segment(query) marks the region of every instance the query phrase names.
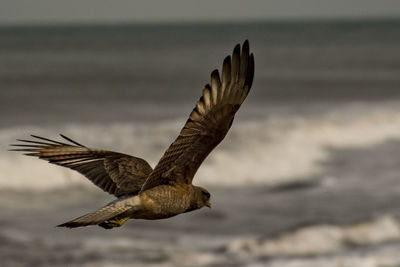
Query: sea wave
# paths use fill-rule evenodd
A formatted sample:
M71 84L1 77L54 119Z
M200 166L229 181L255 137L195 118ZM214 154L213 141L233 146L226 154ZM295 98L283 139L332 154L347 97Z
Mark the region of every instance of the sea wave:
M292 232L282 234L281 236L274 238L268 238L263 240L245 239L237 239L229 244L228 249L232 253L244 253L259 257L286 256L303 256L318 255L338 252L345 249L348 246L361 246L379 244L386 242L400 240L400 230L399 225L396 219L390 216L385 216L374 220L356 224L343 226L331 225L315 225L304 227Z
M398 253L400 236L399 224L395 218L390 216L383 216L370 221L349 225L338 226L336 225L314 225L297 229L296 231L285 233L275 238L267 238L262 240L251 238L240 238L230 242L227 247L227 251L231 254L243 258L259 259L253 266L265 266L266 262L261 259L269 259L267 266L276 267L286 266L289 267L318 267L322 266L327 267L354 266L367 267L390 266L398 266L400 263L400 257Z
M264 118L260 116L256 119L242 118L235 122L230 132L220 146L210 154L196 175L195 184L222 186L260 185L274 186L320 177L323 173L323 162L329 160L330 154L328 148L338 148L359 147L378 144L387 140L400 138L400 109L398 104L382 105L365 103L344 105L319 113L318 108L306 114L281 113L273 113ZM7 144L15 143L15 139L26 139L30 133L56 139L55 132L60 132L90 147L117 151L145 158L153 167L176 136L185 120L182 119L148 123L80 124L70 124L42 127L28 126L0 129L0 141L2 145L0 155L0 189L24 189L44 190L81 184L90 186L89 182L76 172L40 161L34 158L22 156L18 153L7 151Z

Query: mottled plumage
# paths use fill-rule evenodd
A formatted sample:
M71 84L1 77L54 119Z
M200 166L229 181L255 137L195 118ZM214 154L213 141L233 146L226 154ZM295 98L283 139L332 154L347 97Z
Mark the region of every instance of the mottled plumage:
M129 219L160 219L170 217L206 206L210 206L210 193L205 189L191 184L197 170L205 158L223 139L231 126L235 114L248 94L252 84L254 73L254 57L249 52L249 45L246 39L241 52L239 44L235 46L232 57L226 57L223 63L221 79L217 69L211 73L211 83L206 85L201 96L176 140L171 144L154 169L143 159L115 152L88 148L66 137L61 135L68 143L56 141L32 135L33 140L17 140L22 143L12 145L21 147L13 151L25 151L26 155L35 156L55 164L78 171L103 190L118 197L116 200L93 212L60 225L70 228L91 225L99 225L107 229L120 226Z

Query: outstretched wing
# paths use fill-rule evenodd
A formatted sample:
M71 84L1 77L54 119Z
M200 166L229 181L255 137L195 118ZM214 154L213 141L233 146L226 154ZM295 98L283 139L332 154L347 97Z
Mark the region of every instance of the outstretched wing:
M22 143L11 145L19 148L10 150L27 152L26 155L39 157L51 163L78 171L103 190L111 194L118 196L130 193L135 193L139 192L148 175L152 172L151 166L143 159L120 153L102 150L90 149L62 135L62 137L72 144L64 143L33 135L36 140L17 140Z
M230 56L226 57L223 63L222 74L222 81L217 70L214 70L211 74L211 85L207 84L203 90L203 94L177 138L169 147L153 171L143 185L142 190L145 190L161 184L180 183L191 183L194 175L200 165L210 152L223 140L231 125L235 114L248 94L252 84L254 73L254 58L253 54L249 54L249 44L247 40L243 43L242 53L240 53L240 44L236 45L233 51L232 61Z

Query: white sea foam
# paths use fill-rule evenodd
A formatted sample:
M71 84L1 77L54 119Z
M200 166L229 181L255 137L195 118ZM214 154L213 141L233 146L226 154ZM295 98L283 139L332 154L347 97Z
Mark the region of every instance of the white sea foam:
M392 246L384 247L371 251L367 254L354 251L346 254L331 255L308 258L295 258L272 260L266 266L265 263L251 265L253 264L246 265L249 267L259 267L263 266L274 267L383 267L381 266L390 267L397 267L400 263L400 255L398 252L399 247L394 245Z
M392 139L400 139L400 108L395 105L385 105L353 104L318 114L307 115L285 114L271 114L265 119L236 121L227 137L203 164L197 173L195 184L232 186L241 185L275 185L318 176L324 171L320 162L329 160L330 153L326 148L339 148L358 147L372 145ZM178 121L127 124L117 123L109 125L85 125L73 124L54 127L35 127L27 126L0 130L0 141L2 145L0 155L0 188L27 189L47 189L78 184L91 184L77 173L67 169L41 162L36 159L22 156L18 153L8 152L6 144L14 143L17 138L25 138L31 133L52 138L58 138L55 133L60 132L90 147L95 147L122 152L145 158L153 167L180 130L184 119Z
M337 252L344 249L347 245L351 244L360 246L377 244L389 241L400 240L400 230L398 222L393 217L385 216L369 222L345 226L327 225L317 225L301 228L293 232L284 234L276 238L267 239L259 241L252 239L239 239L234 241L228 246L228 250L234 253L245 253L257 256L288 256L311 255L317 255Z

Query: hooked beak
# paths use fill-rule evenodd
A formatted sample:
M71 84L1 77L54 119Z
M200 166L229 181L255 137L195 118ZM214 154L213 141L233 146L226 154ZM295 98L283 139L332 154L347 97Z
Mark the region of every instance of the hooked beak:
M211 205L210 201L207 201L205 205L209 208L211 208Z

